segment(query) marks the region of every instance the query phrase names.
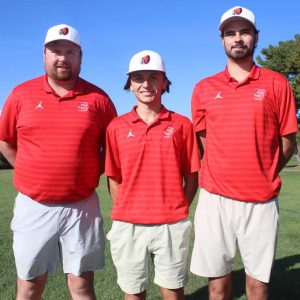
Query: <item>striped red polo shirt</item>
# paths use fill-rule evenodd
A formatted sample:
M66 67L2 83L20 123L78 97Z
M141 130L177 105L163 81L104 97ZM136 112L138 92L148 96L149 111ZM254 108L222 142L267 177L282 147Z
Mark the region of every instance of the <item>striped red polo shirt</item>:
M254 65L251 72L246 80L240 83L230 76L227 70L200 81L195 87L192 98L192 110L195 132L206 130L206 147L201 169L200 186L213 193L244 201L267 201L278 195L281 187L281 180L277 173L277 166L279 157L280 137L298 131L295 113L295 104L292 92L287 80L280 74Z
M114 106L106 93L99 88L80 78L74 87L68 94L61 98L50 87L46 76L41 76L17 86L8 97L1 115L0 124L0 139L12 145L17 146L17 153L14 176L14 184L19 191L37 201L51 203L66 203L76 201L90 195L98 185L100 174L100 148L105 146L105 131L110 121L116 114Z
M116 118L111 122L107 130L106 166L105 170L107 176L121 178L121 182L117 196L115 200L112 212L112 219L137 224L158 224L175 222L188 217L189 205L183 190L183 176L199 170L199 159L197 145L195 141L192 124L189 119L176 113L169 111L163 107L156 121L149 126L143 122L135 111L136 106L131 112Z

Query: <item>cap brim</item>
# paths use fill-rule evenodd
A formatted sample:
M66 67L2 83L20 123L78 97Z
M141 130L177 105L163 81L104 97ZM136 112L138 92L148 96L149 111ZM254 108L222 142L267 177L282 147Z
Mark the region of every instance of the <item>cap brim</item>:
M229 18L224 21L220 24L219 29L221 31L223 31L224 27L233 20L235 19L239 19L244 20L248 22L250 24L257 30L255 25L252 22L245 18L240 16L233 16Z
M60 38L62 39L57 39L45 42L44 45L45 46L46 46L52 43L60 41L66 41L71 43L81 48L81 47L82 46L77 43L68 39L66 39Z
M137 70L129 71L125 74L128 75L129 75L136 72L148 71L159 72L167 74L166 73L164 70L150 69L143 69L141 70Z

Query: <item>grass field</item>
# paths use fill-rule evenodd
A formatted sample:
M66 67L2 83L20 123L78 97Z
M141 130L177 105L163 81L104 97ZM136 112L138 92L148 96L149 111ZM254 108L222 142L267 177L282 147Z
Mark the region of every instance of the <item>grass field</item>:
M283 185L280 200L280 229L277 255L272 274L272 281L270 287L270 300L293 300L300 299L300 192L298 189L300 186L300 172L296 162L293 158L281 174ZM0 300L15 299L15 279L16 275L11 245L12 245L12 235L10 229L10 223L12 216L14 199L16 192L12 185L13 170L0 170L0 196L1 202L0 210L1 214L0 223L0 260L1 264L0 273ZM122 299L122 294L116 282L116 274L111 260L108 243L106 243L106 265L103 270L96 272L95 281L95 286L97 295L97 299L106 300L115 300ZM43 299L56 300L70 299L68 292L66 288L64 276L60 268L56 274L50 274L48 283L45 290ZM187 286L185 290L187 300L198 299L207 299L207 279L201 278L190 274L190 278ZM233 274L234 284L234 299L246 299L244 292L245 276L240 258L237 256ZM101 199L101 209L103 214L105 225L105 231L108 232L111 224L110 216L111 204L106 187L105 180L103 177L100 183L99 192ZM154 300L161 299L157 285L156 287L152 282L147 292L149 300ZM191 208L191 212L190 216L193 221L195 207L197 201L195 200ZM149 266L151 279L153 279L153 270L151 265Z

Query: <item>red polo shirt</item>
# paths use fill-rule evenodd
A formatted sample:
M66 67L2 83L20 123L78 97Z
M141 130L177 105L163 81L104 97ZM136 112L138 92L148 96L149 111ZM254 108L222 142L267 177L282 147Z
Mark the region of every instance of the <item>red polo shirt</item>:
M280 137L298 131L295 113L295 104L292 92L287 80L281 74L254 65L251 72L246 80L240 83L230 76L227 70L200 81L195 87L192 98L192 110L195 132L206 130L206 147L201 169L200 186L213 193L244 201L267 201L279 194L281 181L277 173L277 167L279 156L279 149Z
M189 206L183 190L183 176L199 171L199 158L191 121L187 118L176 113L167 110L163 107L156 121L149 126L140 119L134 108L131 112L116 118L112 121L107 130L106 166L105 170L107 176L120 178L121 182L117 196L115 200L112 212L112 219L126 222L144 224L158 224L174 222L187 218Z
M76 201L90 195L98 185L101 166L99 153L101 148L105 146L105 132L109 122L116 114L114 106L105 92L84 80L79 78L73 89L61 99L52 89L49 85L46 76L42 76L26 82L16 87L9 96L3 109L0 121L0 139L12 145L17 146L17 154L15 166L14 183L17 189L37 201L51 203L64 203Z

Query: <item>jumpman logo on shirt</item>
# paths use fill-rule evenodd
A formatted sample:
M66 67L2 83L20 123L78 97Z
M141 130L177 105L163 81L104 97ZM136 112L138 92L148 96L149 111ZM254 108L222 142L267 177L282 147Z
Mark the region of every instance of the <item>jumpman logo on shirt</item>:
M223 96L221 96L221 92L220 90L214 99L223 99Z
M128 133L127 138L134 137L135 137L135 135L132 131L132 129L130 129Z
M43 104L42 106L42 102L41 100L35 108L36 109L44 109Z

